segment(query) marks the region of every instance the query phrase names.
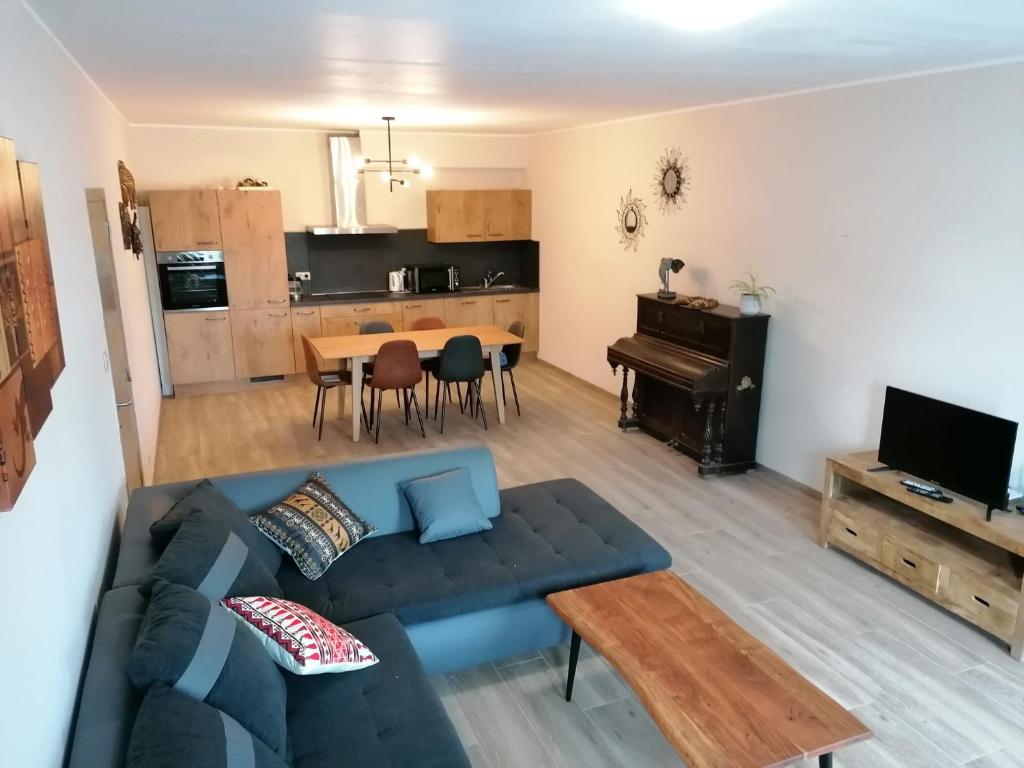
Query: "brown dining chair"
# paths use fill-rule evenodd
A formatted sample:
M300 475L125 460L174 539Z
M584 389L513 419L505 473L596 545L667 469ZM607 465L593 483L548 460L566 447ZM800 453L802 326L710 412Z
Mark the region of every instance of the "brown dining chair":
M371 320L360 323L358 331L360 335L390 333L394 333L394 328L391 323L385 320ZM372 426L374 414L380 409L375 408L374 392L371 389L371 397L369 413L370 415L370 425ZM363 369L366 379L372 376L374 365L373 361L364 362ZM396 403L401 407L397 390L396 392Z
M430 379L432 374L436 377L439 362L437 357L421 360L421 368L425 374L425 409L426 417L429 418L430 393ZM444 320L438 317L432 316L416 319L412 324L409 330L414 331L419 331L443 329L446 327Z
M384 390L402 391L405 407L405 419L407 426L410 419L410 405L414 408L419 424L422 437L426 437L424 425L416 396L415 386L423 379L417 348L414 342L406 340L385 342L378 350L372 375L368 383L371 390L371 408L375 402L372 393L379 390L375 399L376 409L374 432L375 442L379 443L379 436L381 416L381 405ZM363 408L364 422L368 422L365 408Z
M320 371L318 358L308 336L302 334L302 341L307 377L317 388L312 425L316 428L319 419L318 441L322 439L322 434L327 391L342 384L352 385L351 371L347 370L325 371ZM365 408L363 410L364 422L366 415ZM367 422L367 432L371 428Z

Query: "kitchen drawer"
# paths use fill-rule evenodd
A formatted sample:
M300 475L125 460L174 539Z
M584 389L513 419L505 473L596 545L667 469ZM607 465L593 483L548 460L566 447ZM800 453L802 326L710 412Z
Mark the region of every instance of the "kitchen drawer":
M942 567L940 563L920 553L919 549L910 542L901 541L899 535L884 535L881 546L881 563L896 579L917 591L930 596L934 595L938 590L940 574Z
M401 302L386 301L376 302L321 305L321 315L324 319L336 317L357 317L363 315L378 315L401 314Z
M1008 641L1012 638L1016 623L1019 619L1018 608L1019 593L1008 586L995 580L990 576L984 577L965 568L951 568L948 580L941 595L941 602L955 612L996 636Z
M395 332L403 331L403 317L400 312L384 315L375 313L363 315L334 315L322 314L322 332L324 336L333 336L356 335L360 333L360 326L364 323L377 321L390 323Z
M827 540L831 543L854 554L862 555L874 563L880 560L879 546L880 530L876 521L865 518L855 512L852 508L833 505L828 525Z

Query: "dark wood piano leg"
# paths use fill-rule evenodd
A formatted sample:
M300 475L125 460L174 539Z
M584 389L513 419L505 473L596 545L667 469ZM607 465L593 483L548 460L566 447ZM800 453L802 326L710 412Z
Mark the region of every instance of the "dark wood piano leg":
M714 461L720 465L723 461L724 443L726 431L726 412L727 402L723 398L719 405L719 421L718 438L715 445L714 456Z
M632 427L635 427L637 423L635 418L636 410L634 399L634 418L628 417L628 408L629 388L628 384L629 370L624 364L622 367L622 384L620 394L620 417L618 421L618 426L624 431ZM635 390L636 373L634 371L634 392ZM613 371L617 368L613 365Z
M638 384L639 375L634 371L632 390L632 412L631 425L634 426L639 422Z
M710 464L712 460L714 429L714 415L716 408L716 401L712 400L703 401L703 405L707 410L705 420L705 426L703 436L700 463L705 466Z

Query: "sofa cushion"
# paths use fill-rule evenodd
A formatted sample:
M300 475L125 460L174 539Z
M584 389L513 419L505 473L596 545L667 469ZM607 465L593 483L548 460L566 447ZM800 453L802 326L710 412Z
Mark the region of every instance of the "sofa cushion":
M141 688L159 681L199 701L204 701L233 717L262 740L282 758L287 754L285 707L286 690L281 672L264 650L260 642L238 622L230 611L188 587L162 582L155 586L135 646L128 659L129 674L134 684Z
M408 501L420 532L419 543L424 544L491 529L493 525L490 519L485 516L474 491L469 472L464 467L437 474L404 482L400 486Z
M285 499L252 517L252 524L291 557L306 577L313 580L320 578L335 560L376 530L354 513L328 484L323 474L314 472L303 484L289 494Z
M127 752L127 768L242 768L288 768L287 764L256 737L228 715L204 703L195 701L158 682L150 688L138 713Z
M339 625L379 613L392 613L409 625L545 596L551 592L670 567L670 555L644 531L583 484L566 478L501 491L501 512L490 531L429 544L419 544L417 534L411 531L367 540L335 564L324 578L312 583L286 562L277 577L287 598L306 605ZM386 657L364 638L382 660Z
M277 549L251 525L228 527L213 514L201 509L194 509L184 521L152 570L148 579L139 589L143 594L148 595L154 584L161 580L190 587L213 600L242 595L260 595L281 596L281 590L273 574L267 567L265 558L261 557L261 545ZM253 535L257 540L258 546L253 546Z
M440 700L430 684L402 626L393 616L381 615L347 625L347 629L373 648L382 661L377 665L342 675L286 676L288 688L288 727L290 736L293 768L405 768L457 768L470 766L467 757Z

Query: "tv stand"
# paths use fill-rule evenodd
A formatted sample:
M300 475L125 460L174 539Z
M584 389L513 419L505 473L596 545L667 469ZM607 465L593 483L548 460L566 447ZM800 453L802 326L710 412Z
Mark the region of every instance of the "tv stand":
M1024 517L1010 515L991 518L991 508L952 493L953 503L946 504L906 492L900 481L911 477L901 472L876 473L871 470L879 464L874 451L827 459L818 541L824 547L835 547L860 560L1008 644L1011 656L1019 662L1024 658Z

